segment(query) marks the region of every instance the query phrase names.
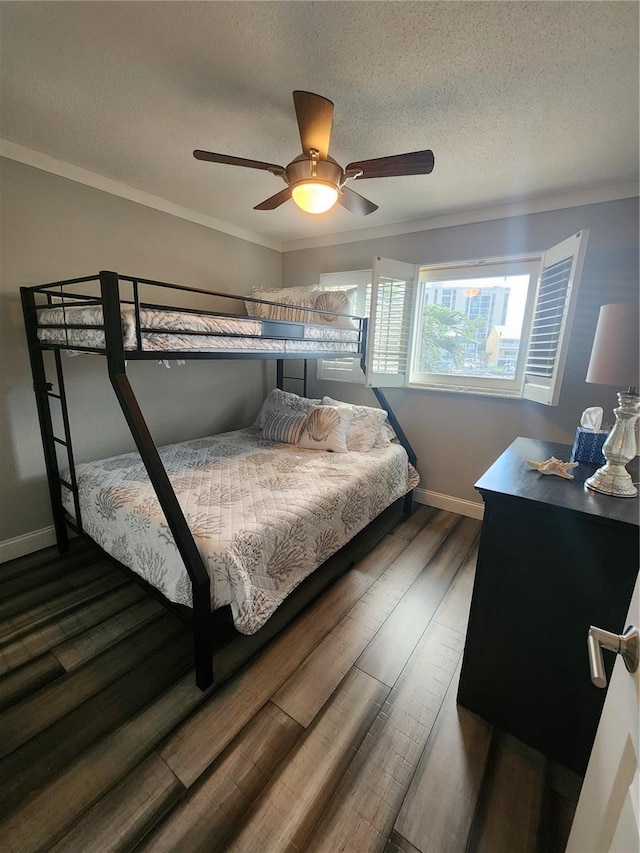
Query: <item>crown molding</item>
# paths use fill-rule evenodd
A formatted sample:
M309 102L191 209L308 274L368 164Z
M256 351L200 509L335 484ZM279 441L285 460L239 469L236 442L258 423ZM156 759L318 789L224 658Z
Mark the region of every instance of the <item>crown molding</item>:
M168 214L276 251L282 252L281 243L236 227L230 224L112 179L4 139L0 138L0 156L36 168Z
M282 253L402 235L412 233L513 217L636 197L639 195L639 186L637 178L615 184L559 194L536 197L484 208L447 213L419 220L408 221L377 227L282 242Z
M283 253L363 241L480 222L550 211L635 197L639 194L638 179L632 179L610 185L552 195L540 196L488 207L447 213L422 219L281 242L236 227L228 223L109 178L26 147L0 138L0 156L68 179L240 239Z

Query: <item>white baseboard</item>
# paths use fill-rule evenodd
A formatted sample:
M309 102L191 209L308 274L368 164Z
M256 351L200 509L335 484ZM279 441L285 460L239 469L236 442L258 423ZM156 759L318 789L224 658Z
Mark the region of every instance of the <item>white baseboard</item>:
M6 540L0 541L0 563L11 560L56 544L55 530L53 526L49 526L23 535Z
M413 497L415 502L452 512L477 519L482 520L484 512L484 504L463 499L419 488L415 488L413 493Z

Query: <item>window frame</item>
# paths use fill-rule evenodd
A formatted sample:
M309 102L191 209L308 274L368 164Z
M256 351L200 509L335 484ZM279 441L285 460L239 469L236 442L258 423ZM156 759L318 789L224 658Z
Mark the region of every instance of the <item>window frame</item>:
M436 390L454 393L475 394L502 397L521 397L524 381L525 366L529 349L529 338L536 296L537 284L541 269L542 253L533 253L525 255L460 261L451 263L421 266L414 299L411 337L409 342L408 377L406 387L415 390ZM451 375L417 370L416 363L419 357L422 319L420 306L424 304L424 294L429 282L459 281L467 278L494 277L529 274L529 279L515 373L513 379L459 375Z

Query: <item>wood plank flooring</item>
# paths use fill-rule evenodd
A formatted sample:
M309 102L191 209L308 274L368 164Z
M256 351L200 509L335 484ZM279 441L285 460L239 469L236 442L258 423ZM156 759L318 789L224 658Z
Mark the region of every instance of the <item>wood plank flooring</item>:
M52 548L0 566L0 850L21 853L32 851L194 851L416 853L562 853L582 780L465 710L455 702L481 523L421 506L386 535L220 690L201 693L195 686L191 664L191 636L181 622L84 543L75 542L71 553L63 558ZM233 643L215 658L222 670L237 653Z

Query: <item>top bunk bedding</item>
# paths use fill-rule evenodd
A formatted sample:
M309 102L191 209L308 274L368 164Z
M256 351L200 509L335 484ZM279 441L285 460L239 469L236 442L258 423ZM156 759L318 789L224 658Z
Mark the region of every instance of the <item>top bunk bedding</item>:
M160 455L211 579L211 609L230 604L235 627L242 633L254 634L296 586L387 507L416 486L419 477L408 461L405 449L396 443L364 452L328 453L264 439L259 429L251 428L163 447ZM102 548L162 592L171 602L191 606L192 586L139 454L129 454L76 466L82 527ZM73 499L69 493L64 499L67 511L73 516Z
M153 358L154 353L163 353L163 358L201 358L206 356L279 358L286 357L321 358L328 354L363 356L367 320L351 315L348 296L343 291L322 291L318 285L265 291L254 287L251 296L204 290L180 285L125 276L105 270L97 275L21 289L27 330L31 343L46 348L60 348L70 352L92 352L110 356L123 352L130 358Z
M120 314L124 351L190 351L213 352L220 350L232 350L245 353L267 350L274 353L300 352L359 353L359 330L352 328L336 328L321 324L280 322L249 317L205 314L141 307L139 312L140 322L139 341L134 306L122 304ZM73 348L104 350L106 345L104 328L94 328L104 324L102 306L56 306L38 311L38 338L41 342ZM279 337L288 334L292 337Z

